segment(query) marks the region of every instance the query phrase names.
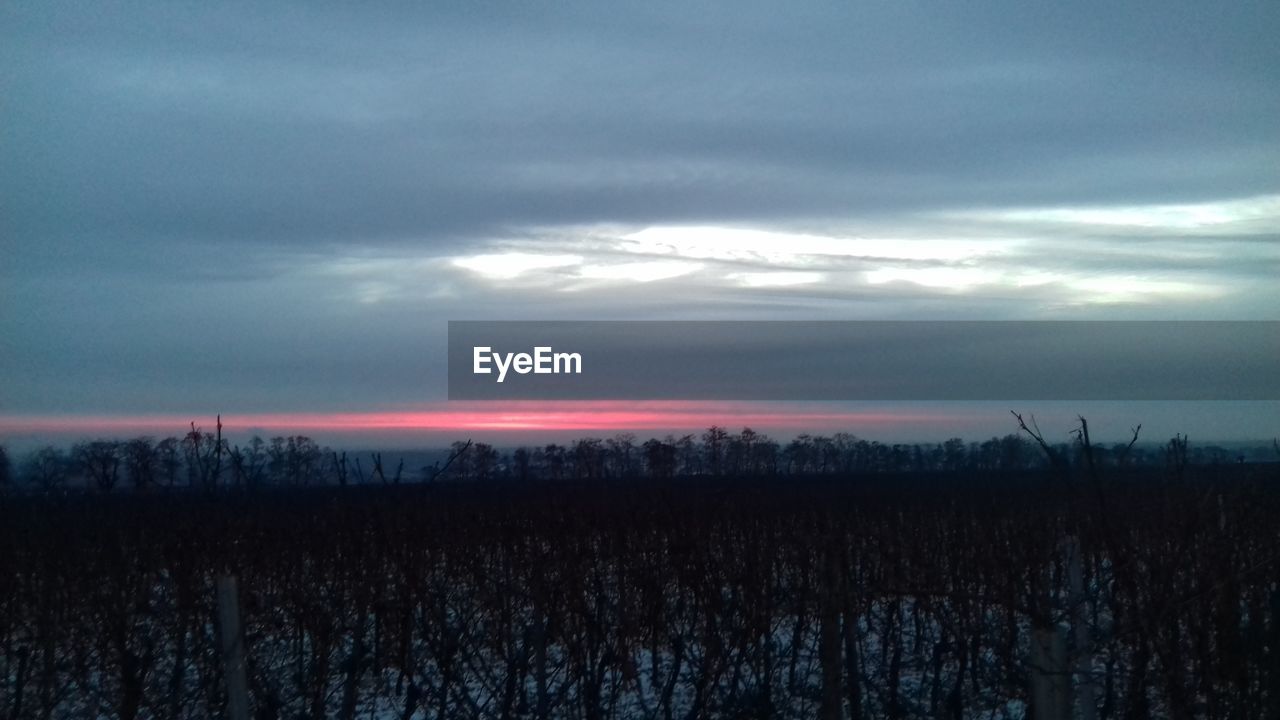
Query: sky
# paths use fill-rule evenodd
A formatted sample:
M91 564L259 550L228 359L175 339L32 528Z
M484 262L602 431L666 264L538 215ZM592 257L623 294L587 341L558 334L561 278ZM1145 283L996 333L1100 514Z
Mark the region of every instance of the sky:
M1280 320L1280 6L1273 2L1021 2L607 3L85 3L13 0L0 8L0 442L57 434L160 433L219 413L240 432L301 430L342 440L398 430L397 442L425 442L461 431L519 437L750 420L777 433L851 428L870 436L929 438L1011 432L1006 406L857 404L652 405L642 420L611 406L501 407L445 403L445 330L447 320L602 319L1147 319ZM1076 412L1103 417L1118 437L1145 420L1161 432L1270 437L1280 431L1280 403L1096 404L1032 406L1067 429Z

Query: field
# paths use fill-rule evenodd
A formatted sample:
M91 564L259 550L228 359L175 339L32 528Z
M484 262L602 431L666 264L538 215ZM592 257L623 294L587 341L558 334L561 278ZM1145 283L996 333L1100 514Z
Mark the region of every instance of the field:
M0 511L0 712L7 718L201 718L224 716L225 699L213 584L219 575L237 578L251 707L256 718L1018 718L1058 679L1070 678L1075 699L1092 697L1093 717L1280 718L1280 467L1258 464L1116 468L1103 473L1035 470L547 481L483 480L451 483L32 495L6 498ZM1067 654L1036 654L1032 640L1055 639Z

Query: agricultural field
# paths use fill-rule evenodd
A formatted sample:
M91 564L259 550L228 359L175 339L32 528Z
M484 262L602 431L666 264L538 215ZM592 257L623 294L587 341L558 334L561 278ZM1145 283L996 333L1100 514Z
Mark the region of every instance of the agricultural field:
M1263 463L975 470L880 473L849 472L523 480L501 477L435 483L193 488L10 495L0 510L0 710L7 718L222 718L227 700L215 581L236 579L249 703L255 718L1019 718L1064 688L1079 717L1087 697L1093 718L1280 717L1280 465Z

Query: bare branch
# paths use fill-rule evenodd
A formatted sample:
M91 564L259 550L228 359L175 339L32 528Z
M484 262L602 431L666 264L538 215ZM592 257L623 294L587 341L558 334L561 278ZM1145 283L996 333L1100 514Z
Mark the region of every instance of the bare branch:
M1142 425L1140 424L1131 429L1132 435L1131 439L1119 456L1118 461L1119 465L1124 465L1128 457L1130 452L1138 440Z
M1090 437L1087 421L1083 416L1077 416L1080 424L1078 429L1071 432L1075 435L1083 450L1089 470L1090 476L1096 479L1097 473L1097 469Z
M1019 412L1011 410L1011 414L1015 417L1018 422L1020 429L1034 439L1038 444L1052 465L1058 465L1060 462L1058 455L1045 439L1036 422L1034 416L1031 416L1030 427Z
M433 480L441 476L457 458L464 454L471 446L474 441L469 438L460 448L451 454L443 466L436 471L433 475Z

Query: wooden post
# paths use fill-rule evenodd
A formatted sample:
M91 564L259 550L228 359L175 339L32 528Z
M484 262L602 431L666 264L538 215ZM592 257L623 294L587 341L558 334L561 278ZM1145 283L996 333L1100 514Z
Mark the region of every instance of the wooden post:
M819 656L822 680L822 689L819 717L823 720L844 720L844 691L842 685L843 670L841 661L840 594L839 582L840 566L836 542L830 542L825 553L820 589L819 610Z
M238 598L236 577L224 575L217 578L216 587L220 649L227 695L227 716L229 720L249 720L249 709L247 683L245 668L246 663Z
M1097 689L1092 676L1093 656L1090 636L1088 599L1084 590L1082 549L1077 535L1069 535L1064 549L1067 556L1068 585L1076 665L1077 698L1080 710L1080 720L1097 720Z
M1031 717L1035 720L1066 720L1070 719L1069 684L1065 633L1060 627L1038 625L1032 628L1030 665L1031 683Z

